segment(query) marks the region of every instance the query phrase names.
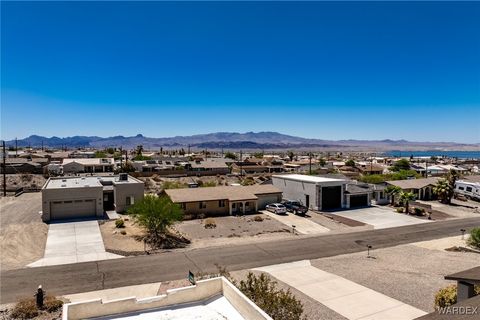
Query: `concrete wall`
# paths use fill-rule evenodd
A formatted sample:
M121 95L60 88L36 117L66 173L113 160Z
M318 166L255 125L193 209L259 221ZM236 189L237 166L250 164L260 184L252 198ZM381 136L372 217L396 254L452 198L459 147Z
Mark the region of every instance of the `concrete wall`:
M50 189L42 189L42 220L46 222L50 221L51 217L50 207L50 203L54 201L86 200L87 199L96 199L96 216L101 217L103 214L103 190L102 186L92 186L90 187L72 188ZM72 207L76 204L72 203ZM76 218L73 215L72 218Z
M135 183L130 182L128 183L114 183L114 195L115 211L120 213L125 211L128 209L127 202L127 197L134 196L134 203L144 198L144 183L139 181Z
M202 302L210 298L223 294L245 319L258 320L272 320L268 316L228 282L225 278L221 277L198 281L196 285L177 289L167 290L167 293L162 295L143 299L137 299L134 297L104 302L100 299L81 302L64 304L63 308L62 319L67 320L81 319L128 313L143 310L158 308L195 302Z

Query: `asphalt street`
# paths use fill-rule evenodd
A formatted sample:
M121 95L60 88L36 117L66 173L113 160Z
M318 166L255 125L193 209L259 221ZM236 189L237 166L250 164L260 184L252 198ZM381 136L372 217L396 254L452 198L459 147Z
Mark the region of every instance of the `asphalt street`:
M161 254L130 257L129 258L44 267L9 270L1 273L0 303L12 302L22 297L32 296L39 284L43 285L48 294L61 295L140 284L186 278L189 270L196 272L200 271L205 273L218 271L215 263L231 271L252 268L281 263L339 255L366 250L366 245L372 245L373 249L389 247L397 245L446 237L460 234L460 229L464 228L468 230L473 227L480 226L480 217L451 220L392 228L337 234L328 234L287 240L263 242L244 245L213 247L194 250L165 252Z

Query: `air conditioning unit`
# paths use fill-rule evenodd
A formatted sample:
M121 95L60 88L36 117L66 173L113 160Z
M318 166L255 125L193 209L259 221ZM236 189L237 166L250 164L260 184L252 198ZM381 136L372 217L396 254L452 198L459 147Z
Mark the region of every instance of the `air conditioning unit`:
M119 178L120 181L128 181L128 173L120 173Z

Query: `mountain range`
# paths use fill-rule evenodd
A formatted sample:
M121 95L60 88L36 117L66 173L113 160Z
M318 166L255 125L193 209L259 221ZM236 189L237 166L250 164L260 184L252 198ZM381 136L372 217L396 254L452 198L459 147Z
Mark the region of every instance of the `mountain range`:
M41 146L55 148L65 147L74 148L88 147L95 148L114 147L133 148L140 144L146 149L158 149L162 147L166 149L190 147L194 149L227 149L236 150L283 149L340 150L429 150L437 149L442 150L471 150L476 151L480 150L480 143L470 144L450 142L415 142L403 140L328 140L297 137L276 132L248 132L244 133L226 132L158 138L146 137L141 134L134 136L123 136L101 137L95 136L47 137L32 135L26 138L17 140L17 146L22 147L37 147ZM15 140L6 141L7 146L15 146Z

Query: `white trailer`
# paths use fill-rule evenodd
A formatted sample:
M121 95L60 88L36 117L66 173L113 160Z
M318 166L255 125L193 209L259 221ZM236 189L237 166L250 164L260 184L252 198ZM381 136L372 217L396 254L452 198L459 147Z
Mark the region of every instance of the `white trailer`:
M456 194L459 194L476 201L480 201L480 183L476 182L471 182L463 180L458 180L460 181L456 181L455 186L455 190L454 190Z

